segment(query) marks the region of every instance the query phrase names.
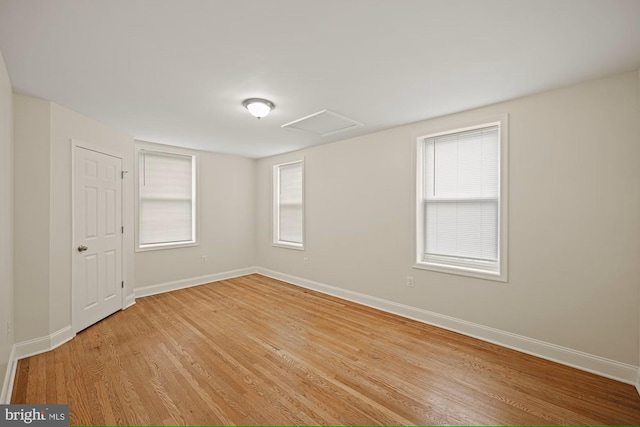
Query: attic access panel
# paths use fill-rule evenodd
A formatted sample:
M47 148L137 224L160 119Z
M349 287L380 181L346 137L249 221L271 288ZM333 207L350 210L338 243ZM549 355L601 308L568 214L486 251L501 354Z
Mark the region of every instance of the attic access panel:
M291 128L313 133L323 137L363 126L363 124L334 112L326 109L294 121L288 123L281 126L281 128Z

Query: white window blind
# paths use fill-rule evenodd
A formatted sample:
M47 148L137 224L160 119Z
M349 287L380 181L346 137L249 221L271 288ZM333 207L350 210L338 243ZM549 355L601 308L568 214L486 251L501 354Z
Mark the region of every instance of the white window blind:
M482 128L425 138L423 142L423 180L424 248L423 261L495 272L499 271L500 245L499 215L500 211L500 130L497 125Z
M276 191L275 204L275 218L274 229L275 243L287 246L302 247L303 243L303 161L279 165L275 166L274 177L274 191Z
M139 248L195 243L195 164L193 156L145 150L139 152L139 176L138 185L139 233Z

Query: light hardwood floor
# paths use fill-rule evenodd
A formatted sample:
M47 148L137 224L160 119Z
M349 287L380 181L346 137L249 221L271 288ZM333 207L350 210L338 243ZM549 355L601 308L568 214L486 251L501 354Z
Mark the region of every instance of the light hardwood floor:
M252 275L139 299L134 307L117 313L82 332L71 341L52 351L19 361L12 403L69 403L71 424L476 424L640 424L640 399L634 387L441 329L257 275Z

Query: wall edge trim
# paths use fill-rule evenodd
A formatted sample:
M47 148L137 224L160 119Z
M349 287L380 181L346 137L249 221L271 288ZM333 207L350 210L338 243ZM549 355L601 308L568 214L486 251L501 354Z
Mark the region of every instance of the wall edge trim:
M17 367L17 362L21 359L43 353L54 349L72 339L76 335L72 331L71 325L68 325L46 336L23 341L13 344L7 367L7 371L0 398L0 403L4 404L8 404L11 400Z
M256 273L298 286L334 296L434 326L453 331L468 336L578 369L635 386L640 394L640 368L632 365L573 349L494 328L391 301L302 278L260 267L257 267Z
M126 309L136 304L136 296L135 292L132 293L126 296L125 301L125 305L123 309Z
M0 404L9 404L11 399L16 372L17 366L17 359L15 358L16 348L16 344L12 345L12 346L6 370L2 388L0 395Z
M71 325L67 325L59 330L52 333L46 336L32 339L20 342L14 344L15 348L15 361L28 357L43 353L54 349L72 339L76 335L72 331Z
M218 281L229 279L246 275L256 273L256 267L248 267L239 269L191 278L184 279L152 285L141 287L134 290L136 298L144 297L176 290L196 286Z
M468 336L598 375L632 385L640 392L640 367L520 335L380 298L352 291L261 267L245 268L158 284L135 289L134 294L127 297L127 308L135 303L135 298L153 295L256 273L268 277L350 301ZM18 360L52 350L75 337L71 324L49 335L13 344L0 396L0 404L5 404L10 402Z

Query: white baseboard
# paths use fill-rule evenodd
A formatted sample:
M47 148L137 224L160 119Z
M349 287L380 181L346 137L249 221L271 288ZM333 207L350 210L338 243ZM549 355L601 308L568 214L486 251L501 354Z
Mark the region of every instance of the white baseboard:
M128 295L126 296L125 301L125 305L124 309L126 309L130 307L136 303L135 299L136 297L136 296L135 292Z
M298 277L259 267L247 268L159 284L135 289L135 293L126 297L126 307L133 305L136 298L256 273L309 289L334 296L449 330L579 369L629 384L634 385L640 394L640 368L635 366L546 342L410 306ZM5 404L10 402L18 360L51 350L68 341L75 336L70 325L46 336L13 344L0 396L0 404Z
M15 344L15 359L18 360L52 350L70 340L75 336L70 325L69 325L47 336L20 342Z
M636 386L640 394L640 372L638 367L602 357L516 334L410 306L313 281L263 268L257 266L256 273L303 287L368 306L472 337L535 356Z
M47 336L20 342L13 345L7 366L7 370L0 397L0 404L6 404L10 403L11 396L15 379L18 360L46 352L54 349L70 340L75 336L70 325L69 325Z
M10 402L16 373L17 361L15 357L15 351L16 347L13 344L10 354L6 370L2 387L0 394L0 404L9 404Z
M0 404L9 403L13 387L18 360L46 352L52 350L70 340L75 336L70 325L47 336L24 341L13 345L7 367L7 371L4 379L0 396ZM247 268L230 271L149 286L135 289L134 293L126 296L125 301L125 309L135 304L136 297L142 297L184 288L232 278L255 273L256 267Z
M191 278L142 287L135 289L135 298L143 297L171 291L185 288L209 283L217 281L229 279L246 275L256 273L256 267L250 267L246 268Z

